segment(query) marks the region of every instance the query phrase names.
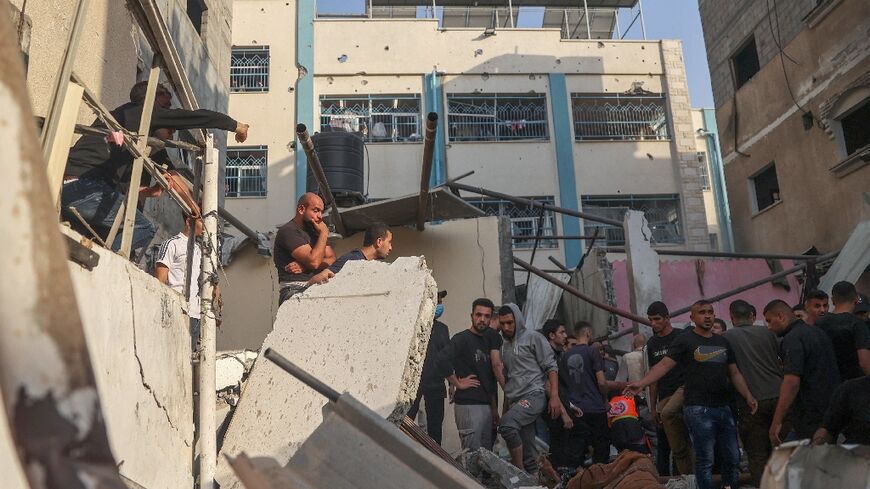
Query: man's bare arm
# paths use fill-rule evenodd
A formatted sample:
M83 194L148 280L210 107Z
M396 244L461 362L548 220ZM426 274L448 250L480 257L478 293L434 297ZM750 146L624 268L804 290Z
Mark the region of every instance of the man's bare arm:
M744 398L750 408L751 414L755 414L758 404L756 400L750 391L741 372L739 370L736 364L729 364L729 372L731 380L735 388Z
M165 265L158 263L155 268L155 276L162 284L168 285L168 280L169 268Z
M494 349L490 351L491 362L494 375L499 385L503 390L505 386L506 380L504 374L504 367L499 350Z
M658 381L677 364L671 357L665 357L655 365L641 380L629 384L626 388L626 394L636 395L647 386Z
M292 251L292 255L295 261L301 264L306 270L313 270L320 267L324 260L328 234L327 232L321 232L316 242L313 246L309 245L303 245L296 248Z
M795 399L799 391L800 385L800 377L792 374L785 374L780 389L780 393L779 397L769 432L769 438L774 445L780 444L779 433L785 416Z
M866 375L870 375L870 350L863 348L857 350L858 357L860 366L865 376Z

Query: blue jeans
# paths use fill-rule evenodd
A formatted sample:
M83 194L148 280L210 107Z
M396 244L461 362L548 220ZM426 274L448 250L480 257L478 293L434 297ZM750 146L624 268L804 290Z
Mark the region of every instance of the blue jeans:
M108 235L116 215L122 203L126 201L126 196L116 190L105 181L96 179L80 178L74 181L63 185L61 199L61 209L63 217L70 222L73 228L85 236L91 236L90 231L83 227L78 218L69 211L69 207L74 207L82 217L102 239L106 239ZM147 246L156 232L151 222L137 209L133 231L132 250ZM111 249L118 252L121 242L122 232L118 232Z
M736 423L729 407L712 407L693 405L683 406L683 416L691 436L695 454L695 472L697 483L699 489L713 489L712 472L714 461L714 452L718 452L722 463L723 485L735 488L739 488L738 473L739 453L738 448Z

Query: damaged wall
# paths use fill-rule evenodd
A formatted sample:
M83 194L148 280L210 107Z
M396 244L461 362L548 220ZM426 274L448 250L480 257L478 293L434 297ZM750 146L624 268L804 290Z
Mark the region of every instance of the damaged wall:
M182 297L121 257L95 245L93 250L100 256L99 265L90 272L72 261L68 263L90 353L112 450L122 475L144 487L191 487L193 432L192 381L188 319L182 308ZM63 227L65 233L78 239L78 234Z
M318 379L340 392L348 392L379 415L394 421L402 418L415 397L435 308L437 287L423 257L402 257L391 263L356 261L347 263L341 273L327 284L311 288L290 298L279 310L274 329L265 340L264 347L272 348ZM268 361L260 360L255 363L227 432L221 454L235 456L243 451L253 457L271 457L283 466L322 421L322 408L328 402L323 396ZM225 489L240 487L222 456L218 468L217 479Z
M271 330L278 307L278 290L277 274L272 257L265 257L258 255L255 246L246 245L234 255L232 261L224 269L225 275L221 274L221 291L223 300L222 323L217 332L217 351L223 351L249 349L259 350L265 337Z

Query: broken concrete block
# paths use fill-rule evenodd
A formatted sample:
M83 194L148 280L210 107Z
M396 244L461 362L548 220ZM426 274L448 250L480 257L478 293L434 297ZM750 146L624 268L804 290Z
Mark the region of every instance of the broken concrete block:
M256 351L245 350L238 352L227 352L219 354L215 364L216 391L221 391L229 387L234 387L239 385L245 373L249 371L258 355Z
M535 477L518 468L509 462L499 457L494 453L484 448L480 448L477 452L477 463L480 469L495 477L504 489L518 489L522 487L538 486L538 482Z
M423 257L402 257L392 263L357 261L348 262L339 274L327 284L312 287L286 301L279 309L273 330L266 339L262 347L273 349L339 392L349 392L358 400L384 418L397 422L403 418L415 396L435 309L437 288ZM271 457L284 466L323 419L322 408L328 402L325 398L271 363L258 358L247 380L238 406L229 425L221 453L233 457L244 451L252 457ZM223 489L239 488L239 484L222 454L219 460L217 479Z

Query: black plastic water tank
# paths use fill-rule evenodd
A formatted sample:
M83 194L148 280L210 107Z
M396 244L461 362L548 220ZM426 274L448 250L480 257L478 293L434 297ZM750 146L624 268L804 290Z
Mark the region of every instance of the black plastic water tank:
M311 138L318 155L328 183L338 205L342 207L348 207L364 203L364 142L361 136L352 132L325 132L316 134ZM309 164L307 172L307 191L319 193L319 187Z

